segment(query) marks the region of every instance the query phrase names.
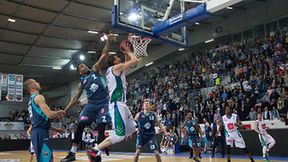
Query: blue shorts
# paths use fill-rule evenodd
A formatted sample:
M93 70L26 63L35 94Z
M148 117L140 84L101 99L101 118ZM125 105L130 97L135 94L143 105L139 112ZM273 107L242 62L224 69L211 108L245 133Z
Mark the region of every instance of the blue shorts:
M150 135L139 133L137 136L136 149L141 149L146 145L148 145L149 149L153 152L157 150L158 150L158 146L156 141L154 133L153 135Z
M197 135L192 135L188 137L188 144L190 148L197 147L198 146L199 138Z
M85 105L80 114L79 121L79 123L92 124L93 122L102 123L110 123L111 121L111 116L110 118L108 103L106 104L99 105L90 103Z
M31 137L32 145L33 145L35 154L36 154L37 162L53 162L53 154L52 150L50 146L49 135L49 127L48 129L42 128L33 128L31 133Z

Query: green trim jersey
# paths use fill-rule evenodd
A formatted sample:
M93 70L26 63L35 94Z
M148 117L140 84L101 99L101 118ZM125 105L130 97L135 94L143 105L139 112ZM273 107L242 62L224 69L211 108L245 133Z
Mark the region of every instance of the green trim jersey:
M122 102L126 103L126 91L127 93L126 78L124 70L123 72L122 70L120 76L115 75L113 71L113 68L114 66L110 67L109 67L106 73L107 84L109 93L110 101L110 103L117 102Z
M262 133L268 134L267 133L266 128L267 130L266 125L266 123L262 120L256 120L257 125L257 129Z
M232 113L231 117L229 118L228 119L227 115L224 115L222 118L224 125L225 131L228 133L232 132L237 131L237 114Z

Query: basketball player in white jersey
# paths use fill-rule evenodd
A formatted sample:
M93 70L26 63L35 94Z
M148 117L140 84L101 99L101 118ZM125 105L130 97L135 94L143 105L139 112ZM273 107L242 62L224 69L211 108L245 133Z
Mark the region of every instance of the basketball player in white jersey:
M108 58L108 65L109 67L106 73L107 86L108 88L110 101L109 99L109 112L111 116L113 125L114 133L107 138L97 146L92 149L88 149L86 152L90 161L101 162L101 150L114 144L118 143L122 141L127 137L133 134L136 130L136 124L130 111L126 104L126 93L127 89L126 84L126 78L125 73L131 66L135 65L140 61L136 57L132 52L129 43L125 43L122 47L123 47L123 51L122 51L125 55L125 63L121 63L121 59L116 55L110 55Z
M226 145L227 153L227 162L231 162L231 149L234 145L233 143L235 143L235 145L237 148L243 149L243 150L247 155L250 158L251 162L254 162L254 160L251 155L251 154L246 147L245 142L242 136L238 130L238 127L243 127L243 126L237 114L234 114L229 106L226 106L225 110L225 114L222 118L224 125L225 133L226 137L226 141L227 147Z
M254 124L254 130L257 134L258 132L259 139L261 143L262 146L263 160L268 161L269 161L268 157L268 153L270 150L275 144L276 143L273 137L267 133L267 129L265 121L264 121L262 116L262 112L260 110L257 115L257 119Z

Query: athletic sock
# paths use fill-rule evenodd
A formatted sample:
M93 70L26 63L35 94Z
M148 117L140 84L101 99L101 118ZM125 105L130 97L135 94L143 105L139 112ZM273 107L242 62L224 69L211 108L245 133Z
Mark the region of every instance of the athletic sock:
M72 146L70 152L75 153L77 152L77 148L79 147L76 146Z

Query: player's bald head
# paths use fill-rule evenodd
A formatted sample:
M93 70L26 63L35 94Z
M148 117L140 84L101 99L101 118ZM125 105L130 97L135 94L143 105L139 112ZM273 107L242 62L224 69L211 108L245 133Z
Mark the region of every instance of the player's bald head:
M39 91L41 88L38 82L34 79L30 78L31 79L27 79L24 83L24 89L29 93L32 91L30 90L34 90Z

